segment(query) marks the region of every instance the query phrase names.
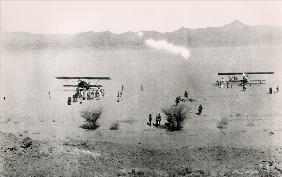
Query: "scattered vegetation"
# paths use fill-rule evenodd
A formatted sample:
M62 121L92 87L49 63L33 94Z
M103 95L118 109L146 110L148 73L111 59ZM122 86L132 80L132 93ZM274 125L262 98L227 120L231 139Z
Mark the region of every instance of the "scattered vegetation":
M248 126L254 126L254 121L252 120L248 120L247 125Z
M225 129L227 127L228 123L228 121L226 117L222 118L218 123L217 128L221 129Z
M168 130L175 131L181 130L183 127L183 122L186 118L186 112L184 105L179 105L181 106L170 106L172 107L162 109L162 112L166 115L166 119L168 123L166 125L168 129Z
M81 128L94 130L98 128L99 126L97 120L101 117L102 113L102 110L100 109L88 109L81 111L81 117L83 117L84 118L86 123L81 126Z
M130 124L132 124L136 122L137 121L132 119L128 119L126 120L122 120L119 122Z
M118 130L119 126L119 122L115 122L111 125L110 130Z

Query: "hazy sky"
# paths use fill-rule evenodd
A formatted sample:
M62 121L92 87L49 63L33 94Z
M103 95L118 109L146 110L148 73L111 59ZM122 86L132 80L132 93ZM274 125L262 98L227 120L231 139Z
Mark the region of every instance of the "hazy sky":
M10 31L24 31L34 33L73 33L89 31L104 31L106 30L118 33L128 31L151 30L155 30L163 32L176 30L181 27L196 28L211 26L221 26L234 20L238 20L246 24L253 25L275 25L282 26L282 2L251 1L245 2L241 1L237 2L231 1L226 2L218 1L208 2L202 1L198 2L188 1L179 1L175 2L171 1L155 1L151 2L147 1L114 1L112 2L108 1L104 2L100 1L53 1L49 2L45 1L0 1L1 9L1 30Z

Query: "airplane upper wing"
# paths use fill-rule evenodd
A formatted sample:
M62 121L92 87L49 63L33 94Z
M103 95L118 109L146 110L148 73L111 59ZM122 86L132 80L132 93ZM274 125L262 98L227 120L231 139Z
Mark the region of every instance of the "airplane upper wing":
M218 75L236 75L251 74L274 74L274 72L231 72L229 73L218 73Z
M61 77L57 76L56 75L56 79L88 79L93 80L91 79L98 80L111 80L111 78L109 77L73 77L59 76Z

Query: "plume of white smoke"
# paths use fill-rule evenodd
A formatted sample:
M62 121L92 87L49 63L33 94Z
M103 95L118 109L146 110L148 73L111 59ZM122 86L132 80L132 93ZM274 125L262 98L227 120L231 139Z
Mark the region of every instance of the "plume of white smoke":
M146 41L145 39L145 44L149 47L153 48L154 49L160 50L164 50L175 55L179 55L183 57L184 59L188 59L190 55L190 53L188 49L184 47L180 46L177 46L172 43L167 42L166 40L161 40L157 41L152 39L147 39Z
M143 33L144 32L140 31L136 33L138 34L138 36L142 38L143 37Z

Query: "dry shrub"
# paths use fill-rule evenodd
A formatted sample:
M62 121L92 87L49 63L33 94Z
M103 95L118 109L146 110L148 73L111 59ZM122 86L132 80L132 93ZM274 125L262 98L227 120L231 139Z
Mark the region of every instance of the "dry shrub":
M102 110L100 109L86 109L82 111L81 112L81 117L83 117L84 118L86 123L81 126L81 128L94 130L98 128L99 126L97 120L101 117L102 113Z
M222 129L226 128L228 124L228 121L226 117L222 118L218 123L217 128Z
M163 108L162 111L166 116L166 119L168 123L166 124L168 129L168 130L175 131L181 130L183 127L183 121L187 118L186 115L187 109L186 111L184 105L179 105L181 106L171 106L168 108Z
M110 130L118 130L119 126L119 122L115 122L111 125Z

